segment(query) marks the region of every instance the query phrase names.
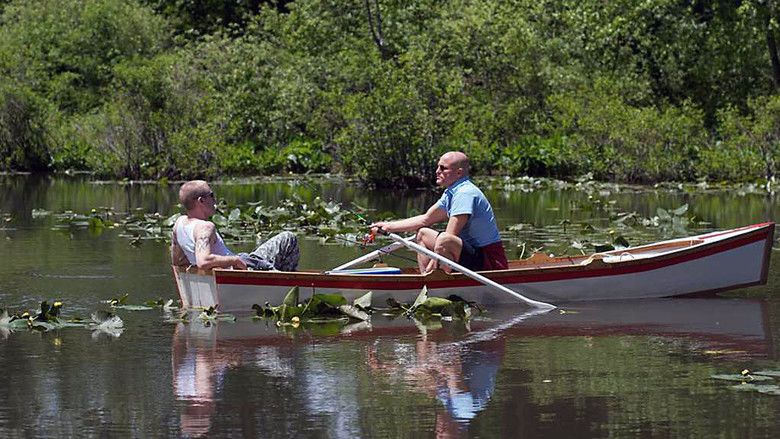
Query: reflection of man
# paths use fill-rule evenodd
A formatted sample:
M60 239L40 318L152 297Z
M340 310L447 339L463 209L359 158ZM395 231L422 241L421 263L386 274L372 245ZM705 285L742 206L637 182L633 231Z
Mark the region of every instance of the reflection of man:
M206 181L195 180L184 183L179 191L179 199L187 214L179 217L173 227L171 253L173 265L197 265L200 269L225 268L247 269L293 271L297 268L299 253L296 237L290 232L279 233L261 245L254 252L234 254L230 251L217 231L214 223L208 220L216 211L216 202L214 193Z
M424 214L402 220L372 223L372 229L382 229L389 232L417 231L416 239L418 243L439 254L472 270L487 270L506 269L508 265L492 208L485 196L469 179L469 159L464 153L452 151L444 154L439 160L436 172L436 184L446 188L439 201ZM421 273L432 271L438 262L418 253L418 262ZM448 225L443 233L428 227L446 220ZM444 270L449 272L450 268L445 265Z
M441 344L431 341L421 340L416 343L413 361L403 361L399 357L380 362L376 349L372 347L367 350L367 363L372 370L385 372L389 374L401 373L404 380L408 381L416 388L437 399L445 410L437 410L435 437L440 438L457 437L475 416L485 408L495 389L496 378L503 358L505 346L503 337L491 340L476 342L464 350L462 346Z
M212 327L178 324L175 329L172 360L173 366L173 385L176 397L185 404L180 415L180 428L185 437L198 437L206 435L210 429L212 418L216 408L216 394L220 379L228 365L226 361L220 361L215 353L216 343L216 329ZM204 331L194 336L186 336L185 333L191 331Z

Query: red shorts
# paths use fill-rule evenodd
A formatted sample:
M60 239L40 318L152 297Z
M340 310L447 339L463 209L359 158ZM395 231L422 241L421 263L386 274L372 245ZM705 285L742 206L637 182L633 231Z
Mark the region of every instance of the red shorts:
M503 246L501 241L496 242L480 248L475 248L464 241L462 251L458 262L465 267L477 271L490 270L507 269L508 265Z
M483 257L483 270L491 270L508 269L508 263L502 242L499 241L481 248L481 250Z

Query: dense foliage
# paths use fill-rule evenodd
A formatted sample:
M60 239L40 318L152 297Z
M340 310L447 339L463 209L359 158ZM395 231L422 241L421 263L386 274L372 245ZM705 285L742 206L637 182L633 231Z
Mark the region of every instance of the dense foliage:
M229 1L225 0L13 0L0 2L0 169L31 170L83 169L118 178L152 178L341 171L378 185L430 183L436 157L446 149L464 149L479 173L567 177L591 173L597 178L621 181L774 179L780 164L780 62L778 58L780 2L773 0L718 1L662 0L604 2L592 0L452 0Z

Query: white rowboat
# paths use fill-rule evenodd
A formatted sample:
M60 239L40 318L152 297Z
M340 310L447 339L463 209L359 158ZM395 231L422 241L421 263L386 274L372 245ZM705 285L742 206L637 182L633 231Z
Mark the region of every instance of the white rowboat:
M640 299L700 295L766 283L775 224L768 222L739 228L590 255L555 257L538 254L528 259L510 261L508 270L478 272L483 276L535 300L556 304L581 301ZM218 305L221 311L250 311L253 304L280 304L291 287L299 286L302 300L314 293L340 293L350 301L372 290L375 305L383 305L391 297L401 302L412 302L423 286L427 286L430 295L445 297L451 294L482 304L517 303L517 298L478 282L460 273L447 274L441 271L421 275L416 268L371 272L329 271L301 271L293 272L216 269L207 272L193 267L173 266L173 270L182 304L186 307L206 307Z

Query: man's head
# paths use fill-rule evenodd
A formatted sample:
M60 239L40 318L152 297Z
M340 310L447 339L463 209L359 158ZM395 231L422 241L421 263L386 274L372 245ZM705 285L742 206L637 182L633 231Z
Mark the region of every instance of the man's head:
M188 216L202 219L206 219L216 212L216 205L215 196L208 183L202 180L193 180L187 182L182 185L179 191L179 200L183 207L186 209Z
M448 187L450 186L461 177L469 175L469 162L468 158L464 153L457 151L451 151L446 153L439 159L436 171L436 184L443 187Z

